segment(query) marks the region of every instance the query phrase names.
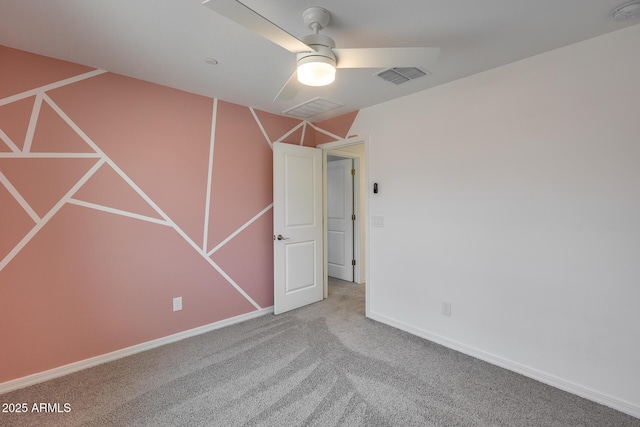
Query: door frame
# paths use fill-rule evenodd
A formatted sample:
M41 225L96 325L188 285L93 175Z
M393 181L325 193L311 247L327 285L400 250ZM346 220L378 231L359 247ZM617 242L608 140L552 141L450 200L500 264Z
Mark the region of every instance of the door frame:
M369 193L368 189L369 177L369 151L368 136L359 136L351 137L341 140L317 145L316 148L322 149L323 153L323 230L324 237L323 248L324 253L323 274L324 298L328 298L327 242L327 158L329 151L358 144L363 144L364 150L364 159L353 153L343 153L335 154L344 157L350 157L354 159L354 163L357 173L361 173L362 167L361 162L365 163L365 189L360 184L360 180L356 179L354 182L355 185L354 192L360 198L364 197L365 213L360 212L360 202L356 202L356 222L354 232L355 241L353 246L356 253L356 260L362 262L361 255L362 250L361 241L364 240L365 258L365 298L366 316L369 317L369 290L370 274L369 261L370 257L369 238L369 222L368 218L369 206ZM360 284L362 280L360 268L356 268L354 274L354 281ZM365 227L365 232L363 237L361 233L361 221L364 221Z

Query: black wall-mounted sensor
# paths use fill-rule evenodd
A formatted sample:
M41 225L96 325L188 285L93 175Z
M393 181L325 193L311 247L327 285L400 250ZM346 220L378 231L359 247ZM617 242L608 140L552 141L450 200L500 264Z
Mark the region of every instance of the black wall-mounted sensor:
M378 185L379 184L375 183L373 185L373 193L376 194L378 193Z

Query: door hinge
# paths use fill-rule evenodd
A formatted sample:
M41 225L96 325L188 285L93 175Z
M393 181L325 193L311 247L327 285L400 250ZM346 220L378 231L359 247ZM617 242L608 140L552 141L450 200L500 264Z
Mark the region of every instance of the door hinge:
M356 264L356 260L352 260L352 266L355 266Z
M356 175L356 170L354 169L351 170L351 175L354 176Z
M352 221L355 221L356 219L356 215L354 214L352 214Z

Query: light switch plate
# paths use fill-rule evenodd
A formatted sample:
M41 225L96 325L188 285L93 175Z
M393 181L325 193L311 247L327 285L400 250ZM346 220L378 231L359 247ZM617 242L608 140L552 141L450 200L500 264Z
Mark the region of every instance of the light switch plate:
M372 227L384 227L384 216L372 216L371 219L371 223Z
M451 317L451 303L449 302L444 302L443 300L442 305L442 314L445 316Z

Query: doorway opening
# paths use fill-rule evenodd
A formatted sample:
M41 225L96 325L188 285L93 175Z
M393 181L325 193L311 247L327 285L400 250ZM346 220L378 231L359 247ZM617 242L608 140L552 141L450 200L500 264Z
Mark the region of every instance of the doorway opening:
M346 263L349 257L344 255L351 254L351 260L356 264L345 267L351 267L352 277L349 281L360 284L366 284L367 258L366 232L367 228L366 214L367 201L366 146L364 138L359 137L318 145L323 150L324 188L324 222L325 226L324 283L325 299L328 295L328 276L336 277L336 265ZM336 206L352 205L352 215L356 215L354 220L350 215L346 224L351 224L353 238L347 235L346 239L351 239L351 249L340 236L341 230L330 229L337 225L331 217L342 216L336 214ZM348 189L346 170L349 163L355 172L352 181L352 194L350 198L334 192L339 186L344 189ZM338 255L329 252L336 247ZM344 262L336 262L336 259L344 259ZM331 166L333 164L342 166Z
M326 216L327 236L326 234L327 256L326 263L327 273L330 278L334 278L349 282L355 282L356 257L355 242L356 219L360 215L356 215L357 195L355 191L356 172L354 158L345 157L328 154L327 159L326 189L327 195Z
M365 286L365 316L369 316L368 277L368 263L369 251L367 237L368 223L367 219L368 202L366 161L367 155L367 140L362 137L355 137L320 145L314 148L274 142L274 208L274 314L282 313L323 299L328 297L327 210L327 156L336 156L350 159L356 174L352 184L354 198L352 202L356 218L353 222L353 247L351 251L355 264L352 281Z

